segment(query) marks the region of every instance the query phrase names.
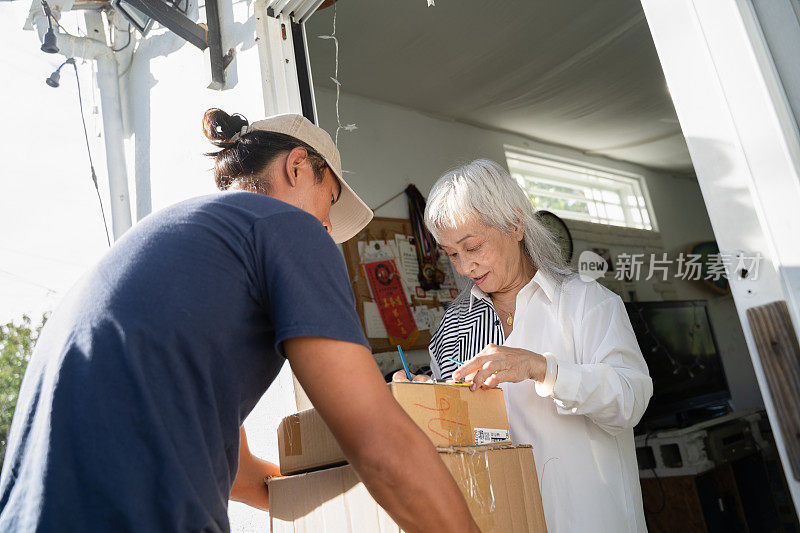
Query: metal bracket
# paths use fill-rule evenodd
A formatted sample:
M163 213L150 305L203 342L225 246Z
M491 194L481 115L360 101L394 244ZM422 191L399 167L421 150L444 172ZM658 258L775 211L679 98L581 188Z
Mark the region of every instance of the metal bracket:
M298 82L302 111L303 115L313 123L317 123L310 67L308 62L308 58L305 35L305 25L292 21L291 27L294 52L297 68Z
M124 1L144 14L157 21L191 44L202 50L209 48L212 81L209 88L222 89L225 83L225 70L232 60L234 52L233 48L223 55L218 0L206 0L205 5L207 25L199 24L194 22L176 8L160 0L126 0Z
M298 11L303 12L306 19L321 2L320 0L262 0L256 0L255 9L257 43L263 71L262 80L266 114L293 113L301 114L316 124L317 118L303 18L297 16Z
M228 52L230 59L226 61L226 56L223 55L221 37L221 30L219 14L218 0L205 0L206 17L208 22L208 36L207 41L210 51L211 75L212 79L210 88L221 90L225 84L225 70L227 66L233 58L233 48Z

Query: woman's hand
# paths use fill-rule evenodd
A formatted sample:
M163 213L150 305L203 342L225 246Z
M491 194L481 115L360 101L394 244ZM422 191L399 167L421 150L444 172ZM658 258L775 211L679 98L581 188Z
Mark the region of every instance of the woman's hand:
M531 379L540 382L544 380L547 366L546 359L543 355L527 350L489 344L486 348L454 372L453 379L460 381L473 381L470 387L473 391L480 387L487 388L493 388L503 382L519 382L527 379Z
M393 374L392 381L395 382L409 382L409 381L404 370L398 370ZM416 375L412 374L412 381L417 382L425 382L430 381L431 378L429 376L422 374Z

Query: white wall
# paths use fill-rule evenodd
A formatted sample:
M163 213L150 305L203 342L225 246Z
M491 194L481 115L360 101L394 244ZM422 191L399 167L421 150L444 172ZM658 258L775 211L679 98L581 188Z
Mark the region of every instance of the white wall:
M584 154L567 148L547 145L508 133L489 130L424 114L417 111L342 92L340 100L340 115L343 124L355 123L358 129L353 132L339 131L339 146L347 179L369 206L377 206L412 182L425 194L442 173L452 167L479 157L493 159L505 165L504 143L641 175L645 178L658 225L661 242L658 248L668 252L680 252L693 243L714 238L700 191L694 179L655 172L633 165ZM721 297L691 282L677 280L672 285L674 299L707 299L735 408L762 407L762 402L738 318L730 295ZM332 134L336 131L335 92L323 87L316 87L316 95L320 124ZM407 218L409 214L404 194L376 212L376 216ZM640 283L636 287L639 300L662 299L649 283ZM400 367L396 355L390 353L377 356L383 370ZM412 351L409 356L415 364L428 364L427 351ZM613 228L601 227L609 244L619 243L619 239ZM576 255L590 244L604 244L575 239Z

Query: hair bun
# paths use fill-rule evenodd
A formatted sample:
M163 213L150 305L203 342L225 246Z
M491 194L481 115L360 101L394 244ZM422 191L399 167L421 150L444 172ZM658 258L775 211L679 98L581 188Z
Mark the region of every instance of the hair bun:
M241 129L249 124L248 120L240 114L236 114L230 115L221 109L215 108L211 108L206 111L203 118L203 130L205 135L211 142L217 146L221 146L230 143L233 136L240 133Z

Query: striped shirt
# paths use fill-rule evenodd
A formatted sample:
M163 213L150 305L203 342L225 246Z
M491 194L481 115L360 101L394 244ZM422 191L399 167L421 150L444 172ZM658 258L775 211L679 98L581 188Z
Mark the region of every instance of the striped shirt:
M483 350L490 343L502 345L505 339L500 320L491 304L486 299L474 297L470 288L462 292L447 309L440 325L429 344L429 350L431 357L431 368L434 379L450 379L454 370L459 366L454 362L445 358L449 357L461 362L466 362Z

